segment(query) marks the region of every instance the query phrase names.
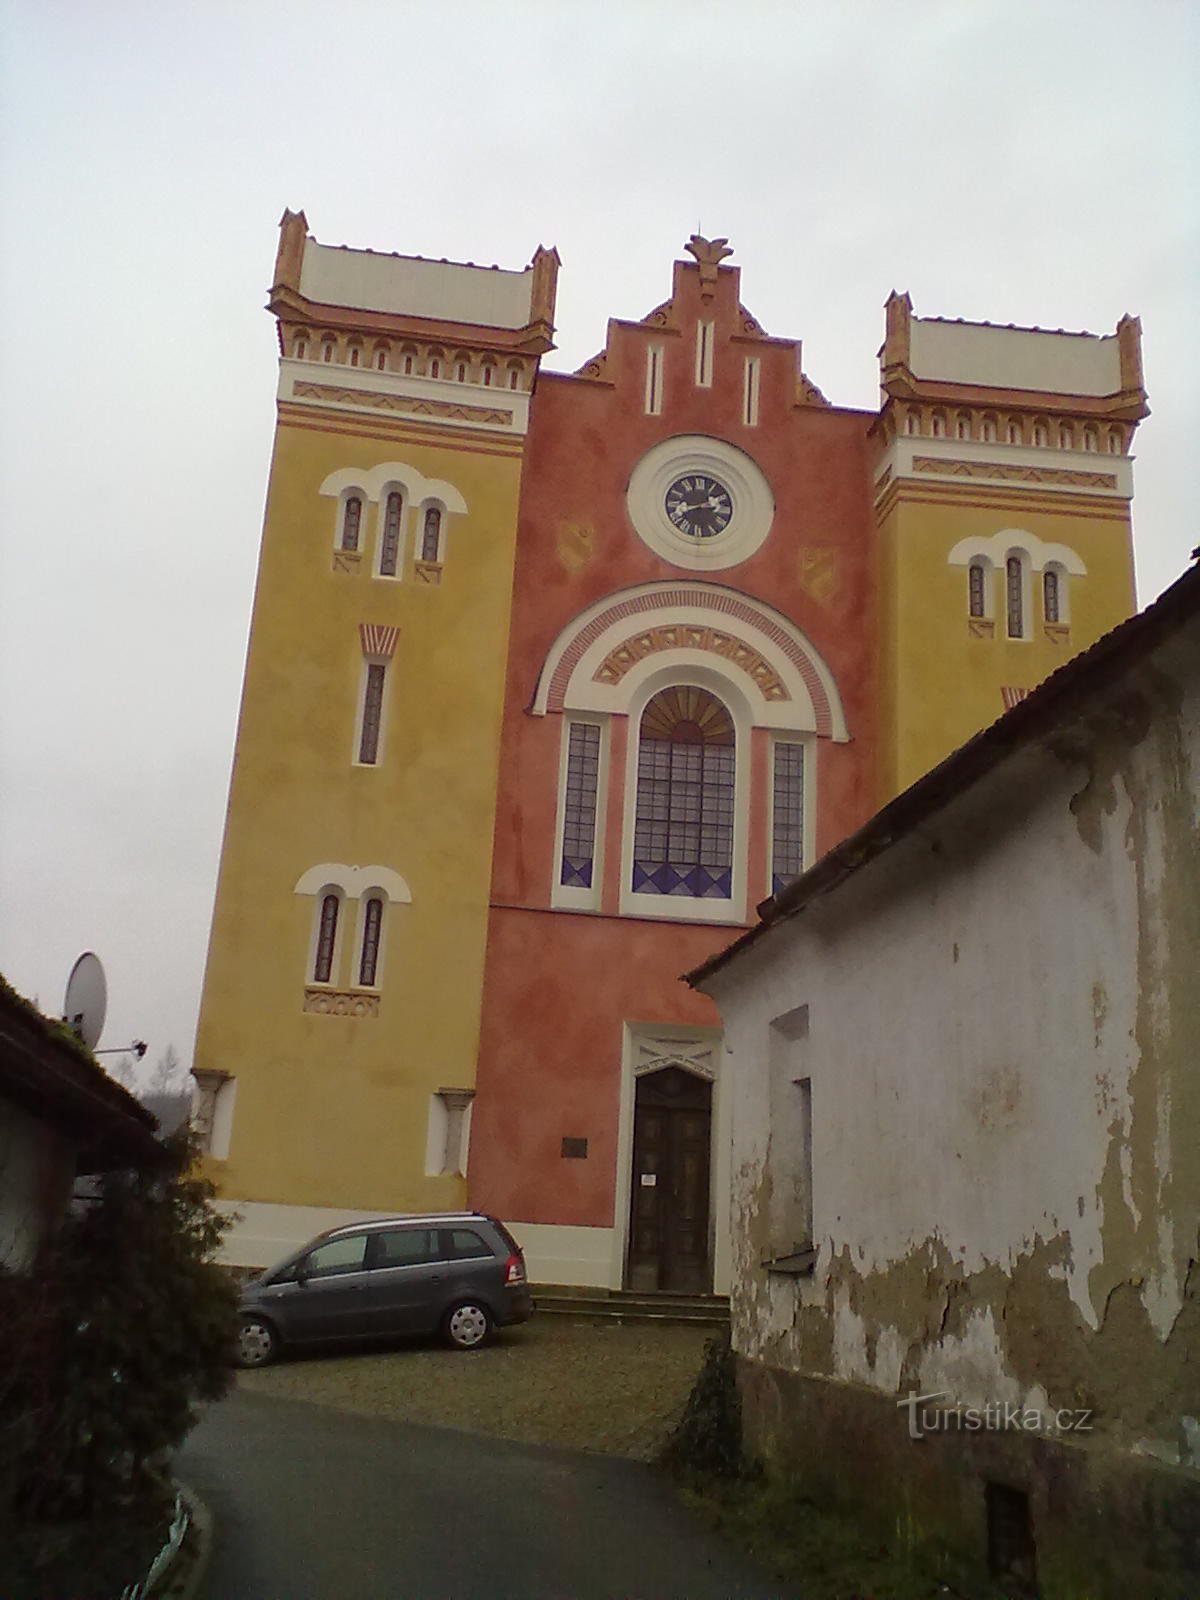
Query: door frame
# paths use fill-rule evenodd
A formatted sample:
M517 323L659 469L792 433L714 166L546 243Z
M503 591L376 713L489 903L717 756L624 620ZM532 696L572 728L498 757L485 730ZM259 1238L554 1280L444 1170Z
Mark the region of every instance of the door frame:
M633 1178L633 1139L637 1080L672 1065L710 1082L712 1086L709 1182L709 1258L712 1265L714 1294L728 1294L731 1274L730 1233L731 1096L721 1029L628 1022L624 1025L614 1207L613 1254L610 1266L610 1287L623 1288L627 1275Z

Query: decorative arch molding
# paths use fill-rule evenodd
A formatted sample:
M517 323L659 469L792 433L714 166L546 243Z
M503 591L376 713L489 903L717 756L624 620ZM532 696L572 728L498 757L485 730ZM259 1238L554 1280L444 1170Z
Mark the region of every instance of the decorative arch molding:
M1024 529L1006 528L989 537L971 536L959 541L947 555L948 564L967 567L972 560L982 557L990 561L991 565L1002 572L1008 555L1016 548L1028 553L1032 571L1039 572L1050 566L1056 566L1074 576L1087 576L1087 568L1081 557L1067 545L1041 541L1036 535Z
M320 486L320 494L336 498L349 489L361 491L371 503L378 503L386 489L399 486L405 493L407 506L427 501L437 501L450 513L466 514L468 508L463 496L452 484L440 479L428 479L415 466L392 460L365 471L355 468L342 468L330 474Z
M340 863L322 863L312 867L302 874L295 886L295 894L315 896L330 886L340 888L347 899L357 899L368 890L377 889L386 894L390 902L407 904L412 902L412 894L404 878L393 869L381 865L353 866Z
M834 676L818 652L798 628L774 608L734 590L713 584L684 581L645 584L604 598L567 623L547 653L531 708L535 716L578 710L625 713L646 676L676 665L682 670L702 664L747 692L754 724L810 732L842 743L850 737Z

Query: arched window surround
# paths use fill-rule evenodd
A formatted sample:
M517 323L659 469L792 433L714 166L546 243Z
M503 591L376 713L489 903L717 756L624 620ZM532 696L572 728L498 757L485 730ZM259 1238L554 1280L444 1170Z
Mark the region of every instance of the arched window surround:
M750 804L751 732L755 716L748 698L730 675L708 666L667 665L647 675L637 687L628 706L626 770L624 791L619 909L621 914L677 921L736 923L745 919L747 891L747 858ZM637 816L638 760L642 717L649 702L663 689L689 684L710 691L728 710L734 729L733 831L730 898L698 898L633 891L634 838Z
M1011 643L1032 638L1031 595L1031 562L1028 550L1015 546L1006 551L1004 569L1005 615L1004 635Z
M382 990L388 941L395 936L395 907L411 904L413 897L405 879L392 868L379 864L357 866L327 861L310 868L296 881L295 894L313 899L305 972L305 986L329 990L345 987L375 993ZM383 900L374 985L359 984L367 915L366 906L373 897ZM329 978L319 983L314 977L320 940L323 904L328 896L337 896L338 917ZM352 956L349 973L346 969L348 949Z
M325 882L315 893L310 943L306 967L306 981L313 985L335 987L339 985L345 934L345 894L339 883ZM324 936L326 929L327 907L330 902L333 906L333 936L326 950Z
M358 483L349 482L338 492L333 533L334 548L340 552L361 554L365 549L367 533L367 517L369 497L365 489ZM352 546L347 546L344 542L347 530L347 503L356 498L361 502L357 528L357 542Z
M436 498L427 498L420 506L416 520L415 541L415 559L425 563L444 564L447 538L447 508L441 500ZM429 523L430 513L436 513L436 528Z
M411 498L403 483L389 479L380 486L376 522L376 536L373 569L374 576L387 582L396 582L402 579L405 565L407 540L406 529L411 519ZM399 496L399 521L395 532L394 571L384 571L385 561L391 541L391 504L393 495Z
M354 946L354 959L351 977L355 988L382 989L385 970L386 949L389 921L388 909L389 901L385 890L376 885L364 890L360 898ZM368 946L373 931L374 949L373 970L368 976L364 971L370 952ZM380 906L377 927L373 927L372 905Z

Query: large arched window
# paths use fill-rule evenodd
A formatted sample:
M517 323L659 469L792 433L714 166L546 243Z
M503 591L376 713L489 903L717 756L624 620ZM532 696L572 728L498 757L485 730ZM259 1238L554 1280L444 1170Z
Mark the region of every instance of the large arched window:
M729 711L714 695L693 685L667 687L649 701L641 718L638 755L632 888L635 893L729 899L732 893L735 774L735 731Z

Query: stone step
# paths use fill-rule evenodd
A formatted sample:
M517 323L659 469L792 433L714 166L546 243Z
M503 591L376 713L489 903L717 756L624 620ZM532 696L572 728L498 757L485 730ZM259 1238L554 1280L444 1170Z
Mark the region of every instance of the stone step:
M533 1295L538 1312L589 1320L638 1321L723 1327L729 1324L728 1301L724 1297L621 1291L562 1285L533 1285Z

